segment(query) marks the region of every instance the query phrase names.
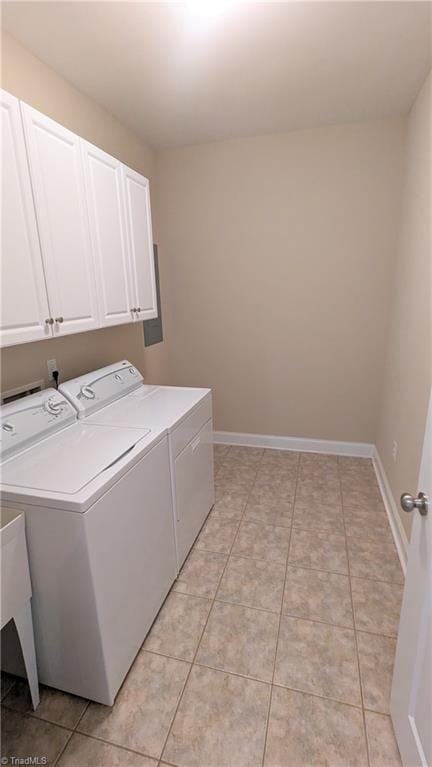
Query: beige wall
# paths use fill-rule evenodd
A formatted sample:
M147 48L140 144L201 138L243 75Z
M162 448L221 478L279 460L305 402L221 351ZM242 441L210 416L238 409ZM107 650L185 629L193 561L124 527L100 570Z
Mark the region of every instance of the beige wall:
M234 140L162 152L157 155L157 205L161 247L170 263L172 316L170 363L174 383L212 386L214 393L215 429L340 440L374 442L390 299L389 282L396 251L404 141L403 119L322 128L262 137Z
M153 191L155 164L154 152L106 111L76 89L7 34L2 32L2 87L148 177ZM90 368L110 363L127 356L144 372L148 380L164 382L167 376L166 343L144 350L142 323L125 326L24 345L2 350L2 389L8 389L39 378L47 380L46 359L55 357L64 378L77 375ZM166 272L163 253L160 252L163 298L166 297ZM163 308L169 310L165 301ZM157 228L154 238L157 242Z
M377 448L396 500L403 491L416 492L419 472L429 394L432 381L432 248L431 225L432 195L432 73L425 83L409 115L400 243L391 294L391 315L381 408L377 437ZM410 531L411 517L400 510L400 515L406 531ZM398 458L395 464L392 457L393 440L398 441Z

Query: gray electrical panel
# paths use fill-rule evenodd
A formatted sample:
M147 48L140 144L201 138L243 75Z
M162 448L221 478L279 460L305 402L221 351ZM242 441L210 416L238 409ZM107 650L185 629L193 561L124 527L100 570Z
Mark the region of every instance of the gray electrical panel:
M143 322L144 330L144 342L146 347L163 341L163 334L161 308L160 287L160 283L158 259L158 249L156 244L153 245L154 257L155 277L157 297L157 302L158 316L155 318L146 320Z

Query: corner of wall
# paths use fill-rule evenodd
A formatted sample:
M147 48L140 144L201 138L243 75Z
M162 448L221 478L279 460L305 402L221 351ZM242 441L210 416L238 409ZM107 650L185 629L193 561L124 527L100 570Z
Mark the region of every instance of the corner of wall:
M429 73L407 117L404 179L398 249L395 263L381 394L377 416L376 443L376 468L385 492L403 548L408 543L411 527L411 519L403 514L395 500L404 491L416 492L417 488L423 440L432 375L432 328L430 320L432 313L431 299L432 293L432 236L431 213L432 189L432 73ZM418 305L422 311L415 311Z

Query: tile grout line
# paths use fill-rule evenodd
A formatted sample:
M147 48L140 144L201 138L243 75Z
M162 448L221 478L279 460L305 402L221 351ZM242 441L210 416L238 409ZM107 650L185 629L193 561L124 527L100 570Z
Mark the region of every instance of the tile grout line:
M65 752L71 741L74 734L77 732L77 728L88 708L90 704L90 702L88 699L81 714L78 718L72 731L68 739L56 758L53 763L53 767L56 767Z
M69 736L57 755L52 762L53 767L55 767L63 754L71 739L75 731L75 729L53 721L45 719L39 716L35 716L33 711L20 711L13 708L1 701L1 708L5 709L5 710L17 715L22 719L32 719L42 723L47 724L55 728L63 730L69 734ZM15 686L17 679L13 684L8 692Z
M344 576L349 578L347 571L333 570L309 567L305 565L290 564L290 566L299 569L303 569L315 572L319 572ZM363 576L353 576L351 577L371 582L386 583L395 586L403 586L403 582L392 580L385 580L381 578L370 578ZM232 557L256 561L267 562L278 564L285 564L280 560L268 560L258 557L252 557L235 553L231 555ZM292 529L301 530L304 532L314 532L309 529L301 528L295 526L261 525L265 527L278 527L283 530L288 530L292 531ZM212 549L196 549L196 551L220 554L227 556L226 553ZM343 533L335 533L346 542L345 537ZM226 521L231 521L241 523L243 519L235 520L231 520L227 519ZM328 531L317 531L321 533L330 532ZM188 592L179 592L183 594Z
M53 767L56 767L66 750L69 744L70 743L75 731L73 731L75 730L71 731L68 738L66 742L53 762Z
M299 570L303 570L338 576L348 579L348 574L337 571L322 570L315 568L309 568L302 565L301 566L289 564L289 568ZM261 610L275 614L279 614L279 610L261 607L241 602L236 602L226 599L217 596L215 600L230 604L238 604L242 606ZM352 576L353 579L365 581L368 583L377 583L384 584L395 587L400 587L403 585L392 581L384 581L373 578L371 579L364 576ZM257 559L235 554L231 555L231 559L235 559L239 558L254 562L258 561L267 564L274 564L284 566L281 561ZM344 628L353 628L353 625L349 626L345 626L320 619L306 617L292 613L286 613L294 617L319 622ZM211 597L207 597L191 593L187 591L181 591L177 590L172 593L204 599L211 599ZM358 628L358 632L393 637L397 635L373 631L366 629ZM196 551L207 553L216 553L226 557L220 552L215 552L201 549Z
M304 695L320 699L337 703L343 706L350 707L358 711L362 711L362 705L353 703L339 698L321 694L316 692L312 692L299 687L295 687L276 682L273 683L268 680L261 679L257 677L252 677L242 673L224 669L206 664L195 660L194 665L203 668L219 672L245 680L249 680L263 685L272 686L276 688L300 693ZM389 716L389 715L377 710L367 709L373 713ZM164 656L162 657L172 658L172 656ZM153 654L153 651L146 651L148 652Z
M117 742L108 740L97 735L91 734L77 730L71 732L71 737L74 735L78 735L86 739L89 739L115 748L126 752L138 755L138 756L153 760L158 763L160 757L155 757L146 752L140 751L121 744ZM69 744L70 740L69 740L67 745Z
M193 661L193 665L197 666L201 668L206 668L211 670L218 671L240 678L257 682L264 684L270 685L272 683L268 680L254 676L252 676L236 671L230 670L220 667L211 665L207 663L197 660ZM177 657L165 655L161 653L150 650L146 650L146 652L170 659L184 661L184 658ZM188 663L192 663L189 660Z
M162 762L164 752L166 748L173 726L187 687L188 682L195 664L196 657L200 648L201 642L209 621L216 599L216 595L230 558L231 552L235 542L245 510L247 504L247 500L242 513L242 516L238 522L236 533L233 539L228 553L227 558L220 576L215 592L207 617L200 635L192 661L190 663L190 667L180 694L179 699L175 708L168 731L161 750L158 760ZM255 483L255 478L252 486L248 493L248 499ZM258 466L261 462L261 458L258 464ZM231 449L230 447L228 453L229 453ZM257 474L258 469L257 467L256 472Z
M345 536L345 543L348 569L349 587L354 627L354 636L356 655L358 676L360 692L362 717L363 726L367 760L368 766L371 767L371 763L369 751L364 704L363 688L361 674L359 650L357 637L355 613L354 603L351 579L350 554L349 553L348 539L346 531L344 505L342 488L342 484L339 457L337 463L339 480L343 515Z
M350 625L338 623L328 620L306 617L308 616L299 615L289 611L284 611L282 605L282 614L290 618L301 621L327 626L331 626L340 629L350 631L356 631L361 634L366 634L371 636L382 637L390 639L396 639L398 635L375 631L368 629L356 628L355 621ZM241 602L236 602L218 597L214 597L214 601L219 603L254 611L261 612L268 615L280 615L280 610L275 610ZM188 662L191 660L152 649L148 651L158 655ZM172 592L181 596L189 596L192 598L213 602L213 598L203 597L187 594L180 592ZM341 575L348 580L348 576ZM327 574L334 574L330 573L323 571ZM291 566L292 565L288 565L288 570Z
M35 715L34 711L19 710L3 702L1 704L1 708L6 710L14 714L17 714L20 718L27 719L32 719L52 726L66 731L72 733L75 731L75 727L71 727L58 722ZM68 692L64 694L69 695ZM23 677L23 681L26 681ZM56 689L54 688L48 688L51 689Z
M281 627L283 615L283 608L286 586L292 537L292 526L291 524L290 534L286 559L284 580L282 592L282 598L280 607L279 622L275 648L270 694L267 718L265 731L262 763L262 767L265 767L268 735L270 722L272 701L273 695L275 674ZM293 501L293 516L294 513L300 469L301 453L298 453L297 467L294 492Z

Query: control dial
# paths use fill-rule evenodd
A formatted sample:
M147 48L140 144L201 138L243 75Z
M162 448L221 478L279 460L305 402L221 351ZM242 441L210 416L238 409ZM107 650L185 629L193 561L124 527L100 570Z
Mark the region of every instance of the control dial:
M91 387L87 385L83 385L80 390L81 395L87 399L94 399L95 397L95 393Z
M61 411L61 405L62 403L58 401L58 402L53 401L49 398L44 404L45 410L49 413L54 415L58 415Z

